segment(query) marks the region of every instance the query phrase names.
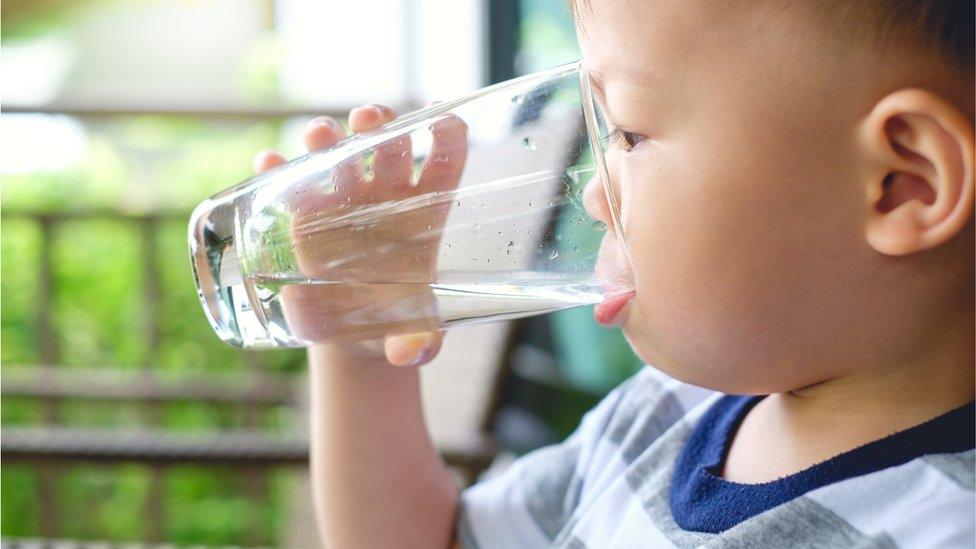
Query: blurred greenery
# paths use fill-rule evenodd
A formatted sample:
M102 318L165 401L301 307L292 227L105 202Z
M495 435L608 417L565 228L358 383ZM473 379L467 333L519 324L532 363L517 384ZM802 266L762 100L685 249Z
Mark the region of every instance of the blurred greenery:
M2 535L6 537L23 537L36 536L39 530L39 506L36 500L39 489L36 477L29 466L20 464L10 465L4 464L2 470L2 497L0 503L4 511L2 515ZM6 509L13 509L19 511L15 514L7 512Z
M6 0L0 4L0 31L5 41L12 41L31 38L61 27L84 10L95 4L104 4L121 0Z
M82 219L54 223L49 243L53 269L49 312L58 348L58 364L64 367L151 368L172 372L209 371L231 372L256 367L285 373L303 370L304 354L298 350L249 354L226 346L215 337L201 310L190 272L186 236L188 213L202 199L248 177L254 152L269 147L280 147L286 119L204 119L188 116L100 116L81 119L57 115L3 114L0 119L5 131L35 130L22 141L52 146L50 151L28 150L25 168L4 172L0 195L4 214L0 220L0 357L3 366L39 364L42 358L36 324L42 238L41 225L31 215L15 216L11 212L59 214L95 209L133 214L164 212L154 231L159 297L153 318L146 317L143 244L139 225L128 220ZM286 471L270 478L271 499L264 504L249 501L233 471L205 467L169 469L164 478L163 540L183 544L243 545L248 530L258 523L268 534L267 545L279 545L286 521L285 496L293 483ZM148 539L144 515L150 473L143 465L120 467L67 466L56 488L61 537L131 541ZM72 36L73 25L91 13L125 7L121 0L9 0L0 4L3 46ZM4 463L0 480L0 536L9 537L40 537L39 479L35 467ZM147 409L137 403L66 400L58 406L58 422L70 426L139 428L146 424ZM238 87L253 102L277 95L278 36L271 32L256 37L245 54ZM156 420L167 430L202 432L241 426L245 412L238 407L185 403L162 406ZM44 424L46 413L37 399L5 398L0 403L0 423L6 426ZM279 408L260 414L259 425L274 432L296 424L290 410ZM65 161L57 143L79 143L82 148L75 161ZM157 351L148 349L149 324L154 322L160 338Z
M56 117L67 125L82 125L88 150L76 165L56 170L40 168L25 173L5 174L0 198L4 211L60 213L83 209L183 212L158 224L155 231L159 294L155 318L145 318L142 242L139 228L132 221L104 219L63 221L54 225L50 243L53 265L50 313L60 352L60 363L67 367L155 368L170 371L232 371L257 365L282 372L301 371L305 360L302 352L256 353L254 359L218 341L202 314L190 273L186 240L186 221L193 206L203 198L248 176L251 158L256 150L279 145L283 121L209 121L186 117L122 116L79 120ZM164 475L164 539L176 543L241 544L255 523L271 533L270 544L278 544L284 525L286 487L292 482L286 474L272 476L268 504L253 503L244 493L233 471L205 468L175 468ZM61 476L57 487L62 537L124 541L147 539L143 515L150 473L143 465L121 467L72 466ZM5 365L34 365L41 360L36 324L41 233L39 224L28 216L4 216L0 221L0 360ZM3 464L0 532L4 536L39 536L37 476L31 467ZM146 412L137 404L67 400L58 408L61 424L92 427L140 427ZM159 417L163 427L176 431L208 431L241 425L242 410L189 403L164 406ZM3 425L41 424L44 415L37 400L4 397L0 409ZM295 423L285 410L274 410L262 419L262 426L275 431ZM162 340L154 356L147 347L148 322L156 322Z

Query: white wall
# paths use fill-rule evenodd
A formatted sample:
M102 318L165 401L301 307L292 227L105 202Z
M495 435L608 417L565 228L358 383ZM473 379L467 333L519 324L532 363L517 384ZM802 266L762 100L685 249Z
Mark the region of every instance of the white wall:
M283 94L300 103L318 106L324 109L346 107L372 101L403 107L415 107L433 99L445 99L482 87L485 62L483 2L479 0L357 0L352 2L321 0L277 0L277 26L284 40L280 89Z

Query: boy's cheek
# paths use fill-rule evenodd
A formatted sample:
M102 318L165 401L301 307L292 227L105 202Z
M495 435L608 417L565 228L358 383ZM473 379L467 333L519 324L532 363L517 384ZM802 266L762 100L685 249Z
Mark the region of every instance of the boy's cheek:
M728 375L732 364L752 362L735 354L755 341L755 335L764 329L766 311L782 305L785 297L768 277L782 267L776 253L785 246L781 240L792 231L777 231L775 215L763 215L762 208L776 208L777 192L761 189L744 168L736 173L731 163L710 163L688 157L661 155L653 159L653 166L633 164L626 169L625 222L637 283L637 296L623 327L637 353L672 375L702 384ZM736 366L738 382L744 383L761 374Z
M823 336L810 322L813 309L830 309L838 274L825 259L847 253L856 237L852 214L839 211L835 205L851 198L836 194L828 197L830 174L806 171L787 173L797 163L782 155L776 156L780 161L763 164L754 158L725 157L718 147L708 153L705 141L696 155L660 154L649 165L632 164L625 169L624 222L637 282L637 296L622 326L639 357L688 382L736 393L791 386L804 373L790 372L791 351Z

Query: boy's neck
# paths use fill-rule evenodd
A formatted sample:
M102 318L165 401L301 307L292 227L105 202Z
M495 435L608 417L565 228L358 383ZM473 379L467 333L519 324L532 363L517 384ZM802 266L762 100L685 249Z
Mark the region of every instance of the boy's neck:
M973 400L976 379L972 330L965 334L961 331L936 346L922 360L852 369L850 374L793 391L771 395L756 405L745 418L735 435L726 460L723 476L728 480L746 483L765 482L791 474L865 444L922 423ZM765 456L761 461L754 458L758 455Z

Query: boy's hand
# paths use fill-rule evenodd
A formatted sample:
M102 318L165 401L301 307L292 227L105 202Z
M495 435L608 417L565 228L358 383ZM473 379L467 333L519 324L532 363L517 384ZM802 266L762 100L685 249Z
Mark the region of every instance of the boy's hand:
M431 153L416 185L412 184L413 157L408 136L377 146L372 167L372 182L368 179L358 159L339 167L334 192L326 193L319 186L308 189L301 197L292 222L292 237L297 261L303 275L320 279L355 282L359 277L380 271L395 272L417 282L395 290L323 285L287 285L281 291L289 324L298 336L308 341L322 342L361 354L364 348L377 348L354 343L343 344L335 342L336 326L347 327L338 318L345 314L355 314L371 306L381 310L398 304L412 310L434 310L434 297L422 282L434 282L439 238L437 229L444 224L450 203L422 207L407 213L382 218L369 230L367 247L362 232L351 229L315 230L324 221L338 214L337 209L406 198L430 192L450 190L456 187L464 164L467 144L466 127L460 119L449 117L435 123L432 128L434 137ZM415 319L411 324L393 321L390 330L414 329L415 333L386 336L383 353L387 361L395 365L419 365L430 361L438 353L444 333L435 329L434 318ZM340 123L329 117L318 117L309 122L304 132L304 142L309 151L328 148L347 136ZM368 131L396 118L392 109L378 105L368 105L350 111L349 124L353 133ZM257 154L252 165L257 174L285 163L285 159L278 152L267 150ZM327 262L329 255L349 259L339 268ZM373 253L384 246L392 250L384 254ZM357 248L365 252L356 257Z

